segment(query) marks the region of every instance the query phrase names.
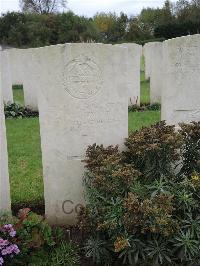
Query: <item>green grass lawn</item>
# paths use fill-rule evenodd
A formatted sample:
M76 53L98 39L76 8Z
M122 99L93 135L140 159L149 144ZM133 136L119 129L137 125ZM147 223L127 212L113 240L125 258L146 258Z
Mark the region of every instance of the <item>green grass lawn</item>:
M145 80L145 74L142 70L141 73L141 104L144 103L150 103L150 84L148 80Z
M143 112L129 112L129 132L133 132L133 131L141 129L143 127L147 127L154 124L159 121L160 121L160 111L147 111Z
M11 193L12 203L17 206L21 204L27 203L27 207L34 205L36 203L40 203L43 199L43 188L42 171L41 150L40 145L39 122L39 118L31 118L27 119L7 119L6 121L8 146L10 179L11 183ZM145 126L149 126L159 121L160 119L160 111L146 111L144 112L133 112L129 113L129 132L135 131ZM149 103L149 82L144 79L144 71L141 71L141 103ZM18 86L13 89L15 102L23 104L24 103L23 90Z
M6 119L7 135L8 146L9 164L9 169L11 185L11 194L12 202L17 204L23 202L29 202L40 201L43 197L42 167L41 156L40 141L39 126L39 122L38 118L31 118L27 119Z
M15 204L20 205L20 203L29 202L35 203L40 202L43 198L42 164L41 159L40 137L39 130L39 118L30 118L28 119L6 119L7 135L8 146L9 162L9 168L11 184L11 193L12 203ZM160 111L147 111L145 112L133 112L129 113L129 132L139 129L144 126L149 126L155 123L160 120Z
M24 105L24 98L23 87L20 85L14 85L13 88L13 96L14 102L21 104L19 105Z

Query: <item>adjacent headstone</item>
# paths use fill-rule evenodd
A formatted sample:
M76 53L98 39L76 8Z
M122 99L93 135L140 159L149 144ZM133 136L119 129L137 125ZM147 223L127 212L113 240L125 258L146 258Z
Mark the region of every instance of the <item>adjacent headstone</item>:
M34 62L32 59L32 54L34 50L35 49L8 49L11 66L11 70L12 84L15 85L23 85L24 101L24 105L28 107L33 110L38 110L37 99L37 89L35 86L36 82L33 76L34 68L35 67Z
M149 79L151 75L151 68L152 56L154 43L152 42L148 42L150 43L146 43L143 48L144 57L145 61L145 79Z
M155 42L153 45L153 55L151 63L151 68L150 87L150 100L151 104L156 103L161 103L161 96L163 77L163 53L162 49L163 47L163 43L161 42Z
M141 64L140 69L142 72L145 72L145 62L144 49L145 51L144 46L142 46L142 60Z
M10 191L9 181L8 166L7 144L6 139L6 132L5 125L4 110L2 94L2 90L0 87L0 212L10 212L11 210ZM0 71L0 78L1 80L1 75L2 73Z
M0 66L1 76L0 85L0 89L2 89L2 95L4 104L13 103L13 95L12 86L11 73L9 57L8 52L7 50L2 51L1 49L0 54Z
M53 224L74 224L76 221L77 211L80 205L84 204L83 191L83 185L84 163L81 161L84 160L86 148L93 143L108 145L118 145L122 148L124 140L128 135L128 118L127 81L126 76L127 70L128 54L127 49L116 45L94 44L65 44L35 49L34 51L38 66L36 70L38 93L38 102L40 117L40 125L43 165L46 216L48 221Z
M10 60L11 68L11 72L12 84L15 85L22 85L23 83L23 70L22 53L21 49L18 49L14 48L12 49L8 49L9 56Z
M170 40L164 42L163 52L164 58L164 63L163 65L165 70L164 77L162 95L162 109L161 113L162 119L167 121L168 124L173 124L177 125L179 122L183 122L200 121L200 34L195 35L177 38Z
M140 68L142 52L142 46L134 43L125 43L120 45L128 49L128 53L129 53L127 65L128 65L127 81L128 83L128 97L129 105L136 105L134 104L140 105Z
M24 96L24 102L25 106L26 106L33 110L38 110L37 90L35 78L33 74L34 72L34 68L36 67L35 63L33 59L34 48L32 49L21 49L21 62L22 66L21 69L23 74L22 77L23 88Z

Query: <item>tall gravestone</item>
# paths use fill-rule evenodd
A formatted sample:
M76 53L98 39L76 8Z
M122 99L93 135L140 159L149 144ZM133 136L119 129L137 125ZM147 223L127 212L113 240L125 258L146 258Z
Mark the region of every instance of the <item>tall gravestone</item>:
M26 107L27 105L30 109L34 110L38 110L37 90L35 78L33 74L34 72L34 68L36 67L35 62L33 59L34 48L30 48L28 49L22 49L20 50L21 54L21 62L22 78L23 87L24 97L24 101Z
M164 42L164 49L163 47L164 55L164 63L163 63L165 72L164 77L162 95L162 108L161 115L162 119L167 121L168 124L173 124L177 125L179 122L183 122L200 121L200 35L198 34L196 35L181 37L169 40Z
M34 50L35 49L9 49L9 57L11 65L11 72L12 84L15 85L23 85L24 101L25 106L26 106L33 110L38 110L37 101L37 89L35 86L36 83L34 79L33 73L34 66L35 68L34 62L32 59L32 54Z
M128 54L129 54L128 58L127 67L128 67L127 72L128 94L128 99L129 105L136 105L134 104L140 105L140 67L142 52L142 46L137 44L131 43L122 43L124 44L119 45L128 49Z
M146 43L143 48L144 57L145 61L145 78L147 79L151 78L152 65L152 61L153 62L155 58L154 58L156 51L156 47L158 43L159 42L148 42L150 43Z
M0 68L1 74L0 87L2 90L2 92L3 102L7 104L9 103L13 103L13 93L12 88L11 71L9 57L8 50L0 50Z
M22 85L23 83L23 76L22 53L21 49L13 48L8 50L9 56L11 67L11 72L12 84L15 85Z
M149 79L151 75L151 64L152 60L153 46L153 42L148 42L150 43L146 43L143 48L145 63L145 79Z
M7 144L6 139L6 135L5 122L4 113L3 100L2 93L2 89L0 86L0 213L3 212L10 212L11 210L10 191L9 181L8 166ZM0 72L0 81L2 76L1 75L2 73Z
M151 63L151 68L150 87L150 100L151 104L156 103L161 103L161 97L163 78L163 43L161 42L154 42L153 45L153 55Z
M76 221L77 211L80 205L84 204L83 191L83 185L84 163L81 161L84 159L86 148L93 143L102 144L106 146L119 144L122 148L124 139L128 134L128 120L127 81L126 77L128 56L127 49L115 45L93 44L65 44L36 49L34 51L38 66L36 76L37 76L38 96L38 104L39 108L42 151L44 180L46 217L51 224L74 224Z

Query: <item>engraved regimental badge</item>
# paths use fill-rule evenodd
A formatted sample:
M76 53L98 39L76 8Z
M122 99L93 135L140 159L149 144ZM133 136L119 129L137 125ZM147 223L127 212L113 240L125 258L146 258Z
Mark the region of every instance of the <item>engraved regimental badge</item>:
M85 56L80 56L71 61L65 65L64 76L64 87L66 90L72 97L80 99L87 99L97 94L97 92L101 89L102 83L102 78L101 71L97 64L89 57Z

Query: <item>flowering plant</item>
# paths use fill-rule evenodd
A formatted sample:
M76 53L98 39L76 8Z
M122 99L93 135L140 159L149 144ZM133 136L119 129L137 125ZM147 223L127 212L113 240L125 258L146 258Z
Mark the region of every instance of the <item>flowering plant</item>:
M5 260L8 258L11 258L16 255L20 253L19 247L15 244L15 240L16 232L12 224L6 224L1 227L0 228L0 265L3 265Z
M79 227L86 232L86 239L85 244L86 256L92 258L95 263L102 265L116 265L136 265L140 266L149 265L200 265L200 136L200 122L194 122L187 125L182 123L179 131L175 130L174 126L167 126L164 121L148 128L144 128L129 135L125 142L126 149L122 152L116 147L111 146L107 147L95 145L89 146L86 152L86 170L84 179L86 207L81 209L79 215Z
M23 209L20 209L17 216L12 216L9 214L0 214L0 266L35 265L78 265L79 258L77 249L69 240L68 235L66 236L65 232L60 228L51 228L43 216L33 213L28 207Z

